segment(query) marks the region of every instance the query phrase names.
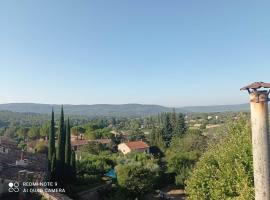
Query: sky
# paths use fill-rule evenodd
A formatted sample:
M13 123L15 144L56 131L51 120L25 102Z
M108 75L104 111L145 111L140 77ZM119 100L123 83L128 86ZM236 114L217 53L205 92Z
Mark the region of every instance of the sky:
M169 1L153 0L81 0L77 1L73 0L58 1L52 0L1 0L0 8L0 103L23 102L58 104L122 104L129 103L156 104L176 107L189 106L235 104L248 102L248 93L238 90L243 86L256 81L270 82L270 2L258 0L254 1L246 0L206 0L202 1L194 0L173 0Z

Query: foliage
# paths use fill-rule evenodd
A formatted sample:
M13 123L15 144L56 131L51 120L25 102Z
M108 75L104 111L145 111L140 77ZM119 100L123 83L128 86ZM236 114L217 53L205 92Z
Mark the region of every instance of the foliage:
M82 178L82 180L85 175L97 175L101 176L105 174L106 172L112 168L113 168L113 161L110 156L111 155L98 155L88 154L84 154L82 157L82 159L78 161L77 166L77 171L78 177Z
M65 164L67 168L70 165L71 161L71 137L70 133L71 135L70 128L71 130L70 125L69 119L68 119L66 127L66 133L65 140L66 138L65 145Z
M170 120L169 115L166 115L166 116L163 129L162 132L162 138L165 143L165 144L167 148L170 144L171 140L173 136L173 130Z
M105 151L109 149L100 143L94 141L90 141L87 145L84 145L84 146L80 148L79 152L87 153L92 154L96 154L96 155L103 151Z
M75 151L72 150L71 153L70 168L71 178L69 179L73 182L76 181L77 170L76 159Z
M76 163L75 154L71 149L71 135L70 131L71 129L69 119L68 117L67 123L65 126L64 118L64 114L63 107L62 107L59 127L57 151L55 149L55 130L54 115L54 111L52 111L51 120L49 139L49 152L48 159L49 169L51 173L51 180L60 182L59 183L59 184L64 185L68 184L76 178Z
M185 121L184 115L181 113L180 113L176 115L176 120L174 126L173 135L176 136L182 136L187 131L187 127Z
M112 136L112 134L111 134L109 129L108 128L104 128L100 129L97 127L94 128L96 129L90 128L89 127L84 130L86 130L85 133L85 137L88 139L92 140L104 138L111 138Z
M38 154L39 153L43 153L47 154L48 153L48 149L47 145L43 142L38 142L35 147L35 148Z
M171 143L171 145L169 149L167 150L167 154L170 153L175 152L173 153L182 152L188 152L195 151L199 153L202 153L207 146L207 143L206 138L202 133L201 131L197 130L196 131L192 130L188 130L188 132L182 137L174 137Z
M197 159L197 155L192 152L191 153L187 152L189 153L179 153L175 154L168 159L168 172L174 173L175 175L175 184L177 185L184 186L184 183L185 181L188 177L189 176L193 166L195 163Z
M40 128L38 126L34 126L32 127L31 127L27 134L30 139L35 139L39 138L40 134Z
M52 165L53 156L56 152L55 145L55 127L54 116L54 112L52 109L51 120L50 128L49 139L48 155L48 159L49 169L51 173L53 168Z
M187 182L187 191L190 200L225 199L237 199L239 200L254 199L253 176L253 170L251 146L251 133L250 128L246 121L242 120L236 124L232 125L228 128L228 135L217 145L213 145L201 158L194 170L191 177Z
M189 132L182 137L176 137L172 140L170 148L167 149L166 154L166 159L168 167L168 172L173 173L175 178L175 184L181 186L185 186L185 182L186 180L189 176L192 170L194 165L198 160L201 155L207 146L206 139L199 131L195 132L191 131L192 132L188 131Z
M47 124L43 124L40 128L40 136L44 138L49 136L50 132L50 125L46 123Z
M150 142L151 146L153 146L157 147L162 150L166 149L165 148L165 144L162 137L162 130L157 128L154 128L150 134Z
M65 158L65 134L66 136L65 128L64 115L63 106L61 109L60 123L59 126L58 139L57 143L58 141L56 156L57 161L56 166L56 174L57 178L61 183L64 179L64 174Z
M117 165L115 168L117 173L117 178L119 186L127 192L127 197L139 197L147 192L152 190L155 186L160 175L160 169L156 160L152 156L141 153L136 153L134 154L130 154L126 157L122 157L118 158Z

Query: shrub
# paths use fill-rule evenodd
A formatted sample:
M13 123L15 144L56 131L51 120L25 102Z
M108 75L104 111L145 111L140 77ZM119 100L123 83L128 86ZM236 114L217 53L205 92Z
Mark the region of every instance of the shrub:
M189 177L192 170L195 164L198 160L201 154L202 154L206 147L206 138L199 132L191 131L193 132L187 131L189 132L182 137L176 137L172 140L170 148L166 150L166 159L168 168L168 172L173 174L175 181L175 185L184 187L186 179Z
M209 148L209 150L204 154L196 165L191 177L187 182L187 193L189 197L188 200L199 200L222 199L227 199L250 200L254 199L253 176L253 169L251 145L251 131L247 122L243 120L233 125L228 128L228 133L220 143Z
M135 154L131 154L124 157L118 159L118 164L115 169L117 173L117 180L120 187L126 192L127 198L132 198L139 197L153 189L158 181L159 177L160 169L156 161L152 156L141 153L137 153Z
M38 142L35 147L36 151L39 153L43 153L47 154L48 153L48 149L47 145L43 142Z

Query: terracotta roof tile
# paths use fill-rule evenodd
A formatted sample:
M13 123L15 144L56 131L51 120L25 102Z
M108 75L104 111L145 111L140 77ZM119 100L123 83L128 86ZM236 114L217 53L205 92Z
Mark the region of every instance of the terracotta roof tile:
M81 146L86 145L90 142L87 140L73 140L72 142L71 140L71 144L72 148L74 146Z
M126 145L132 150L140 149L149 148L149 145L142 141L134 141L130 142L127 142Z

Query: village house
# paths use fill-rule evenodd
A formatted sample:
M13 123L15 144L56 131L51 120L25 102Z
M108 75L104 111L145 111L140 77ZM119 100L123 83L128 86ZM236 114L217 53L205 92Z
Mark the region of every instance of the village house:
M5 138L0 138L0 198L4 194L8 192L8 183L13 182L20 182L28 180L36 181L41 182L39 181L44 181L47 175L48 170L48 166L47 159L46 155L44 154L24 152L18 149L15 142L9 139Z
M122 152L123 154L127 154L133 152L142 152L149 153L149 149L150 149L149 145L142 141L131 141L133 142L128 142L122 143L118 145L118 151Z

